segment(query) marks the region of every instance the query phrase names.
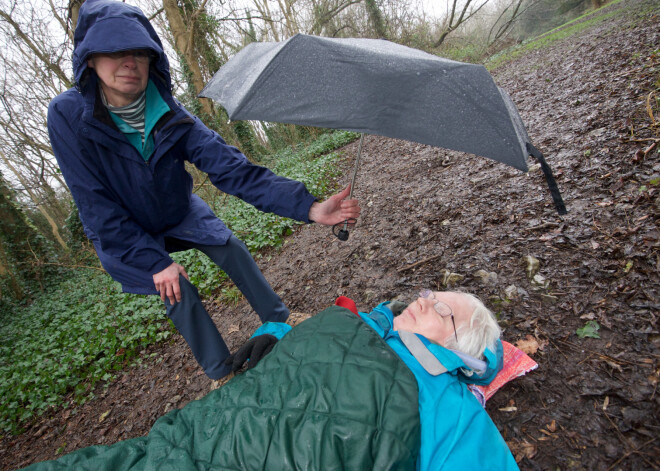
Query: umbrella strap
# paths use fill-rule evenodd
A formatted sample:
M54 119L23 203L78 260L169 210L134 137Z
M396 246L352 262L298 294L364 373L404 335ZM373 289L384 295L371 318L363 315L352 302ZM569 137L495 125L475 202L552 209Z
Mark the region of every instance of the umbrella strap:
M529 141L526 145L528 153L534 157L539 161L542 170L544 174L557 211L559 215L565 215L567 212L565 205L550 167L547 163L542 153L534 146Z

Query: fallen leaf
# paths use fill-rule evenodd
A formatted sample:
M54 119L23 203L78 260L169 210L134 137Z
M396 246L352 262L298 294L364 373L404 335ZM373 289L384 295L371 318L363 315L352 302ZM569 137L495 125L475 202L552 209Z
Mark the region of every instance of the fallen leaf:
M656 386L658 383L660 379L660 368L659 368L652 374L648 376L648 380L651 385Z
M609 396L606 396L603 402L602 410L605 412L609 404Z
M606 361L607 364L614 369L620 372L621 373L623 373L622 367L618 364L614 362L610 361Z
M497 410L504 412L515 412L517 411L517 407L513 406L509 406L509 407L500 408Z
M597 331L600 329L600 325L594 320L589 320L585 325L585 326L576 330L576 334L581 338L589 337L592 338L601 338Z
M239 325L235 324L231 324L233 325L230 325L227 331L227 334L229 334L240 331L240 329Z
M533 444L525 441L510 446L514 455L516 462L520 462L524 458L532 459L536 455L537 451L537 447Z
M527 335L525 339L520 340L516 342L515 346L521 350L528 355L532 355L536 353L540 347L538 340L531 335Z
M99 419L99 423L103 422L107 417L110 414L111 410L112 409L110 409L100 415Z
M551 432L555 433L557 429L556 422L557 421L553 420L552 421L548 426L547 424L547 429Z

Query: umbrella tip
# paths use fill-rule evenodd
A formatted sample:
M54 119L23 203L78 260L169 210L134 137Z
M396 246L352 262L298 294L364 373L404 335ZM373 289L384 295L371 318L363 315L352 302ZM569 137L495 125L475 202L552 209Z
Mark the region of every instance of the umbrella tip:
M348 240L349 236L349 234L348 230L344 229L339 229L339 225L335 225L332 229L332 232L339 240L344 241Z

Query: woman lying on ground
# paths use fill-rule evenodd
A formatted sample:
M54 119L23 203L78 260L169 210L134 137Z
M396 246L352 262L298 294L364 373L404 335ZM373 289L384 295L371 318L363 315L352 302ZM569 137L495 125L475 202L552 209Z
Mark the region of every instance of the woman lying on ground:
M505 442L480 403L468 389L467 384L488 385L502 368L503 355L499 327L492 312L475 296L460 292L434 292L424 289L416 300L407 305L398 301L381 303L369 313L358 313L352 300L344 297L338 299L337 304L347 308L357 314L382 337L414 374L419 388L419 411L421 426L421 447L416 468L423 470L458 469L466 466L470 469L494 469L498 470L519 469ZM292 328L284 324L266 324L259 329L248 343L228 359L236 372L250 356L248 367L252 367L269 351L275 341Z
M55 460L30 466L30 471L83 470L105 471L230 469L309 470L345 469L350 470L517 470L517 465L500 433L466 384L488 384L501 368L502 350L498 327L491 313L475 298L466 294L424 291L415 301L400 309L397 303L382 303L369 313L358 313L354 303L346 298L294 327L279 323L265 323L233 357L232 368L238 369L250 357L248 370L232 378L224 386L158 419L148 435L110 445L83 448Z

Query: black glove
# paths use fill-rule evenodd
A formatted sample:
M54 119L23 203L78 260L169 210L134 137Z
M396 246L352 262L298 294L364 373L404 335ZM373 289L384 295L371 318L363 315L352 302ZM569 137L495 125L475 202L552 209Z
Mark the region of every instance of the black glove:
M278 339L274 336L269 334L262 334L250 339L233 354L232 354L225 360L224 364L229 365L234 373L241 369L247 360L247 368L250 369L257 365L258 362L271 351Z

